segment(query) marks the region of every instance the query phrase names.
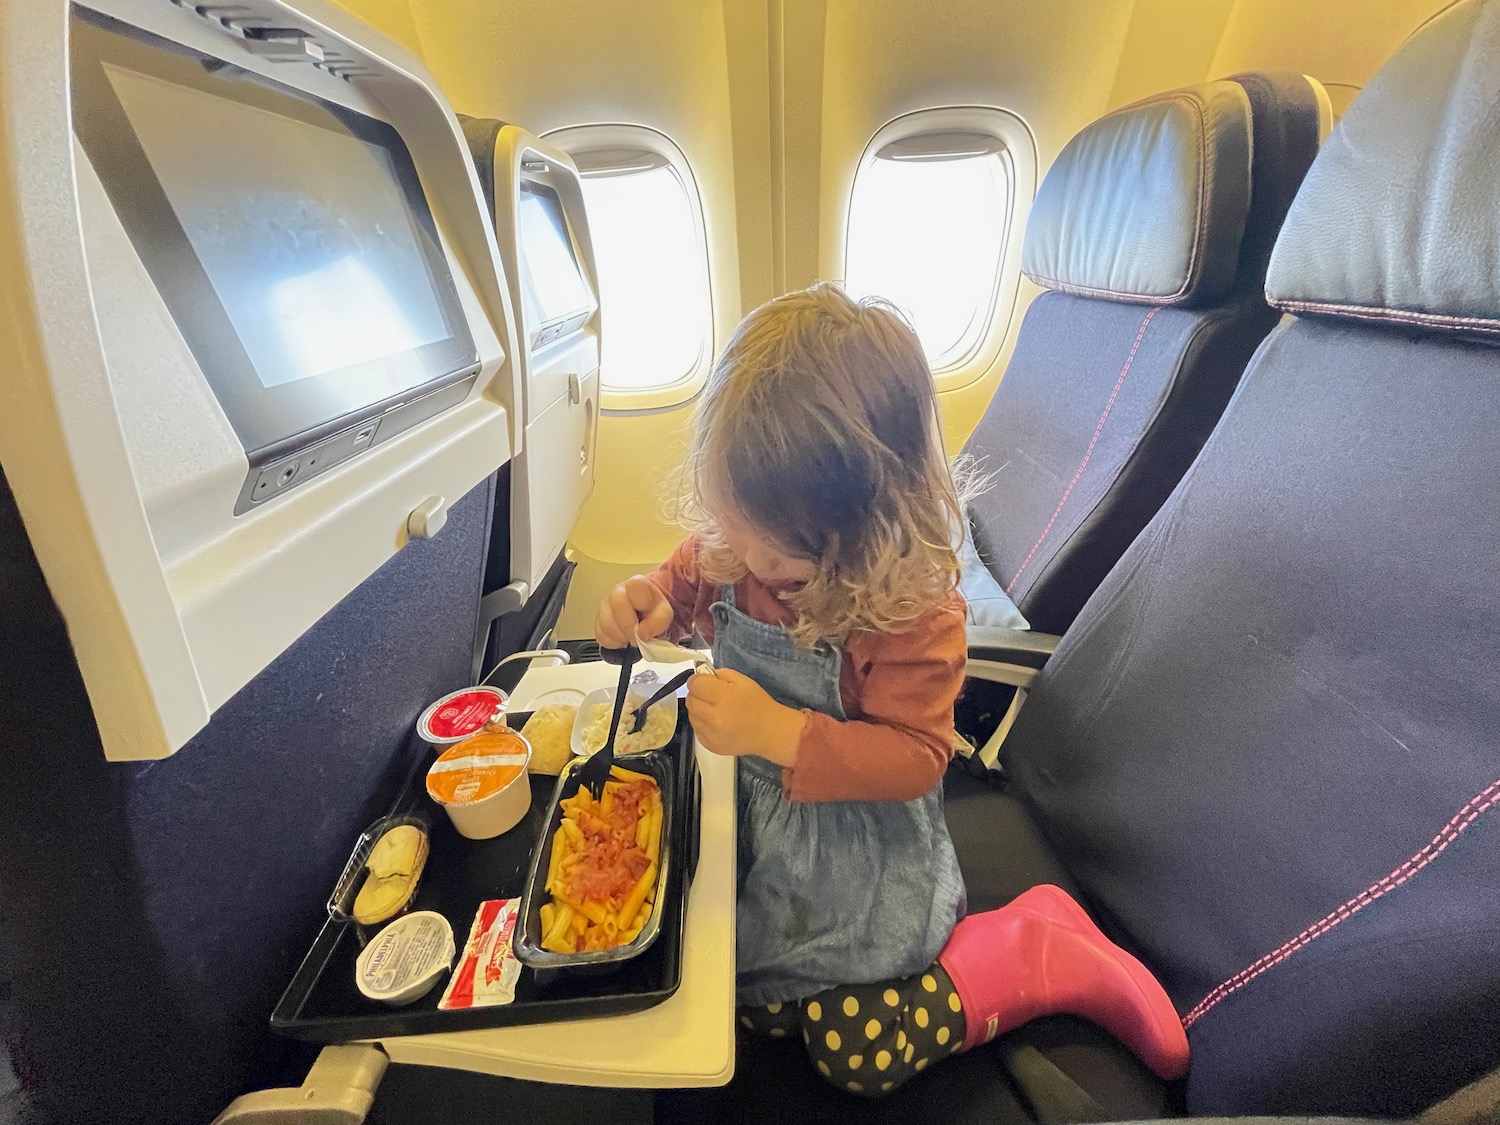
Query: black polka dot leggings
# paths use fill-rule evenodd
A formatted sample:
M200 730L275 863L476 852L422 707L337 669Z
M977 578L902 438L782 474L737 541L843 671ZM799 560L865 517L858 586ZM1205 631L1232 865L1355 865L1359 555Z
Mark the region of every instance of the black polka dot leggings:
M800 1033L816 1069L831 1083L854 1094L876 1097L893 1091L919 1072L956 1051L962 1042L966 1024L957 993L944 969L935 963L924 973L897 981L834 988L801 1001L738 1010L742 1025L756 1032L780 1038Z

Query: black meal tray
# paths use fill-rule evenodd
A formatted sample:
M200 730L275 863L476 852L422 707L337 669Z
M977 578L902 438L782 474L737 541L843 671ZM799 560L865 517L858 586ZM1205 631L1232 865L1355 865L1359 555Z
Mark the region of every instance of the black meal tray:
M662 926L658 939L638 956L614 966L539 971L523 964L511 1004L445 1011L437 1006L450 977L445 974L424 997L406 1006L394 1007L367 999L355 986L355 959L366 941L382 928L328 918L271 1015L271 1030L294 1038L321 1043L600 1017L646 1010L675 994L681 982L686 891L698 864L700 787L691 729L684 711L668 746L677 774L674 845L688 862L674 864L668 877ZM453 928L458 963L481 902L522 896L530 861L557 778L532 774L532 805L522 823L493 840L473 841L458 835L446 814L425 793L426 768L436 755L420 745L410 775L387 815L419 814L430 824L429 853L411 910L431 910L443 915ZM528 716L522 713L508 719L517 730Z

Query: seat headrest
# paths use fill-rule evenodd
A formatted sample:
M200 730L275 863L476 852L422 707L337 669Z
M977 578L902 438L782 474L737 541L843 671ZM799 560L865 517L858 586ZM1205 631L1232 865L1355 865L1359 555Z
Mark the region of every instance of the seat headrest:
M1443 14L1415 35L1374 77L1328 139L1297 195L1274 250L1267 280L1267 299L1272 305L1293 313L1358 318L1491 340L1500 339L1500 65L1500 2L1471 0Z
M1023 272L1038 285L1082 296L1159 305L1184 305L1211 300L1225 291L1234 279L1249 204L1252 112L1245 88L1233 81L1218 81L1157 95L1106 115L1077 134L1053 163L1032 205L1023 250Z
M1250 101L1252 128L1251 197L1234 285L1235 295L1262 299L1269 260L1277 237L1292 202L1326 134L1324 110L1331 112L1325 92L1320 99L1321 86L1316 81L1296 72L1244 72L1230 77L1245 89Z

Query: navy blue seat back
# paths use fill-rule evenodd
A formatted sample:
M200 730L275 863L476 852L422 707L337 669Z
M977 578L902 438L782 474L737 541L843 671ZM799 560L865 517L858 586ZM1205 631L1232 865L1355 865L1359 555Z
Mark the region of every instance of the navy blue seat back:
M1267 286L1273 303L1298 312L1267 339L1197 463L1088 604L1039 680L1001 756L1014 784L1105 923L1159 973L1185 1020L1194 1055L1187 1100L1193 1113L1414 1113L1500 1063L1500 486L1500 220L1500 3L1459 5L1416 36L1367 88L1315 162L1279 236Z
M306 1051L268 1033L269 1014L319 929L326 900L360 831L384 808L421 747L414 736L414 720L432 699L467 682L493 498L493 476L451 506L448 524L432 541L409 543L216 712L208 726L169 760L135 763L106 763L61 617L52 603L4 478L0 475L0 820L0 1050L9 1049L21 1080L27 1125L203 1125L249 1084L301 1083Z
M1061 633L1180 478L1213 427L1252 352L1277 319L1262 295L1267 257L1291 199L1318 147L1319 119L1315 90L1300 74L1246 74L1230 80L1174 91L1112 113L1078 134L1057 160L1038 193L1027 232L1024 266L1029 278L1049 289L1030 305L1006 374L967 448L993 476L993 486L971 509L974 541L982 560L1035 629Z

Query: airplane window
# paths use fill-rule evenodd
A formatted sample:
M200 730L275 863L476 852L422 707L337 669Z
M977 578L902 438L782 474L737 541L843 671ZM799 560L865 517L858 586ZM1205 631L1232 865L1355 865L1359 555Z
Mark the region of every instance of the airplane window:
M853 187L847 239L846 279L849 290L860 296L877 295L890 300L909 316L935 371L956 367L968 360L982 344L994 313L1007 231L1012 211L1012 180L1004 146L998 139L983 134L949 133L912 137L884 146L858 170Z
M705 237L683 173L668 158L644 151L611 150L575 154L583 177L583 189L599 277L603 339L600 378L605 390L629 394L658 390L688 381L697 373L709 348L710 300Z

